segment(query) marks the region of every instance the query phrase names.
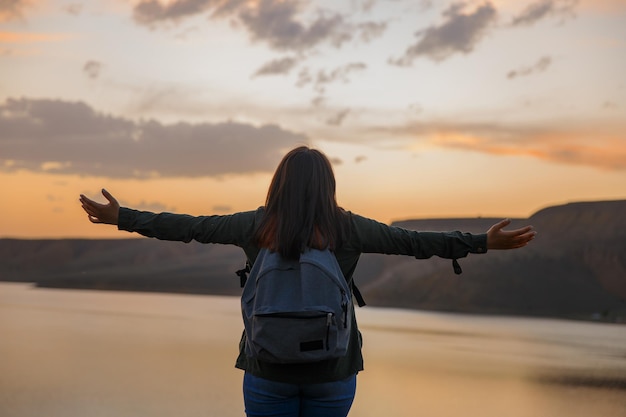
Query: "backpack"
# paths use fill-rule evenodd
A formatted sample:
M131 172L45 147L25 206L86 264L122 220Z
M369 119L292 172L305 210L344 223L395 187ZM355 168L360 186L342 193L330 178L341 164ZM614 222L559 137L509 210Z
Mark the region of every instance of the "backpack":
M298 260L286 260L278 253L262 248L243 287L241 302L246 339L245 352L248 357L272 363L300 363L315 362L344 356L347 352L354 312L350 287L345 279L334 254L328 250L307 249Z

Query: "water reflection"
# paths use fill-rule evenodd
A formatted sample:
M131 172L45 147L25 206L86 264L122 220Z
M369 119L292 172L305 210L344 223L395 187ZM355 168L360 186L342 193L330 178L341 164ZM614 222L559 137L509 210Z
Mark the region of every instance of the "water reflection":
M237 298L86 291L42 290L19 284L0 284L0 417L165 416L242 416L241 375L233 366L242 325ZM359 377L357 396L351 417L383 416L458 416L481 417L626 416L626 326L556 320L474 316L366 308L357 311L364 338L365 370Z
M364 311L360 315L363 331L366 335L367 372L362 374L360 395L368 400L355 406L356 415L455 416L626 416L626 330L624 326L556 320L490 317L381 310Z

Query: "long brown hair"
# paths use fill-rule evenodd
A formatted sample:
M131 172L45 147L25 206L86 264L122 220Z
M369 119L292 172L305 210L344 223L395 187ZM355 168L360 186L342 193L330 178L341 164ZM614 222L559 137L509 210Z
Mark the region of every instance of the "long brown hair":
M337 205L335 193L336 189L335 177L330 162L324 154L317 150L302 146L292 150L283 157L275 172L268 191L265 206L265 214L256 232L255 238L258 245L280 253L284 257L295 259L308 247L320 249L327 247L334 249L338 243L340 232L340 223L341 210Z

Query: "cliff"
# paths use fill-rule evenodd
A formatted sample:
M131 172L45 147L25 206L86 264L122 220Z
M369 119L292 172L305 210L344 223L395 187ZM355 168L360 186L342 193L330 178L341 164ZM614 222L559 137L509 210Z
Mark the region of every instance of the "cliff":
M510 228L532 224L539 235L528 247L513 251L491 251L485 255L471 255L459 261L464 271L462 275L454 275L449 261L438 259L418 262L400 257L396 259L376 255L376 269L383 273L375 279L369 279L363 290L372 304L424 309L479 313L492 313L518 315L559 316L606 319L626 316L626 217L626 200L609 202L575 203L543 209L527 219L515 219ZM454 221L405 221L397 224L410 229L421 230L449 230L452 223L459 224L462 231L485 231L496 219L458 219Z

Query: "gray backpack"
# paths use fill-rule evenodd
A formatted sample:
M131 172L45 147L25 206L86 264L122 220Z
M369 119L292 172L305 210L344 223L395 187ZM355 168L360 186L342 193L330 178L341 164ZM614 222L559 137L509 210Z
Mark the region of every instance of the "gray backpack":
M287 260L277 253L262 249L257 258L244 285L241 302L246 338L245 352L248 357L274 363L303 363L320 361L340 357L346 354L350 337L353 311L352 294L333 253L328 250L309 249L302 254L299 260Z

